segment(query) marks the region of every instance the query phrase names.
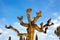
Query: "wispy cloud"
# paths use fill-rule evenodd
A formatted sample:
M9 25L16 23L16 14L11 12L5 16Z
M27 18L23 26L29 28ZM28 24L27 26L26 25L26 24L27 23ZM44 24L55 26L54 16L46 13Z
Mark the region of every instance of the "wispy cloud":
M2 33L3 32L1 28L0 29L0 33Z
M54 22L54 27L56 27L60 25L60 17L59 13L54 13L54 16L55 18L51 21ZM55 17L55 16L56 16L57 17Z

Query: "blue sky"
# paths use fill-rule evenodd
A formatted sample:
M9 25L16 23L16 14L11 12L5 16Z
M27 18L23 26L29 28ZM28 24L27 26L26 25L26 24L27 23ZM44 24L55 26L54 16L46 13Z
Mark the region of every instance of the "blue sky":
M54 33L54 31L56 28L60 23L60 0L0 0L0 32L2 32L2 35L0 35L0 40L7 40L9 36L13 36L12 37L13 40L18 40L19 38L14 31L10 30L8 30L5 28L4 27L6 24L9 25L11 24L12 25L19 30L21 30L21 32L25 33L26 32L26 28L21 26L20 24L19 26L19 20L18 22L17 16L23 16L23 21L25 22L29 22L27 21L26 10L28 8L32 8L31 17L31 18L35 16L36 16L36 12L40 10L42 10L42 17L37 20L39 21L35 22L39 25L41 21L42 22L46 23L49 18L52 18L52 23L53 21L55 25L54 25L50 27L49 28L47 34L39 33L41 32L36 31L35 34L37 33L39 38L39 40L58 40L58 38ZM21 28L20 29L20 27L21 27ZM24 28L25 28L25 29L24 30Z

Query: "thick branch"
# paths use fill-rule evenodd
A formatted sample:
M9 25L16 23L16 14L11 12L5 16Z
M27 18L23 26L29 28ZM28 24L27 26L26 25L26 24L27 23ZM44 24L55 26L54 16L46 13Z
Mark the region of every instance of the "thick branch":
M23 22L23 20L22 22L23 16L19 17L17 17L19 20L21 25L25 27L28 27L28 24Z
M21 25L25 27L29 27L29 24L21 22L20 23Z
M30 19L30 12L33 10L30 8L26 10L28 20L29 24L31 20Z
M38 20L39 16L40 18L42 13L41 11L37 12L36 13L36 17L34 17L34 23Z
M24 34L19 33L18 36L28 36L28 34L26 33L22 33Z
M37 26L35 26L35 29L40 32L44 32L45 31L41 28Z
M11 24L8 28L7 25L5 25L5 28L10 29L11 29L16 32L19 33L19 31L11 26Z

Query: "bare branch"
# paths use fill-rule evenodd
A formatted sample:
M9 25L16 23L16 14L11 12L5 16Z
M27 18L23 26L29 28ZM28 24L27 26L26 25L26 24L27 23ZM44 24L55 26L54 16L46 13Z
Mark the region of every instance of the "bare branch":
M11 29L16 32L19 33L19 31L18 30L14 28L10 25L9 26L5 25L5 28L10 29Z
M21 17L17 17L19 20L21 25L25 27L28 27L28 24L23 22L23 20L22 22L23 16L19 16Z
M36 17L34 17L34 23L38 20L39 16L40 18L42 14L42 11L38 11L40 12L36 12Z
M35 26L35 29L40 32L44 32L45 31L41 28L37 26Z
M24 34L19 33L18 36L28 36L28 34L26 33L22 33Z
M29 24L31 20L30 19L30 12L33 10L30 8L26 10L28 20Z

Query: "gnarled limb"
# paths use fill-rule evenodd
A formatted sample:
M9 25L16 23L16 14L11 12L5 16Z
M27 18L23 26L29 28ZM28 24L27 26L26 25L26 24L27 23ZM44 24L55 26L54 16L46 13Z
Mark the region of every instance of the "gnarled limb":
M39 16L40 18L42 14L42 11L38 11L40 12L36 12L36 17L34 17L34 23L38 20Z
M40 24L42 30L44 27L44 23L42 22Z
M45 34L48 28L48 26L54 25L54 23L51 23L51 18L46 22L48 23L44 25L45 29L45 33L44 31Z
M45 29L44 33L47 33L48 25Z
M20 24L25 27L29 27L29 24L21 22Z
M20 36L27 36L29 35L25 33L23 34L19 33L19 31L11 26L10 24L9 28L6 24L5 28L10 29L11 29L16 32L17 32L17 35Z
M40 32L44 32L45 31L41 28L37 26L35 26L35 29Z
M51 18L47 21L47 24L43 25L45 26L43 27L48 26L54 25L54 23L51 23Z
M23 16L19 16L21 17L17 17L19 20L21 25L25 27L28 27L28 24L23 22L23 20L22 22Z
M16 32L17 32L18 35L19 33L20 32L16 29L12 27L14 26L8 25L10 26L5 25L5 28L10 29L11 29Z

